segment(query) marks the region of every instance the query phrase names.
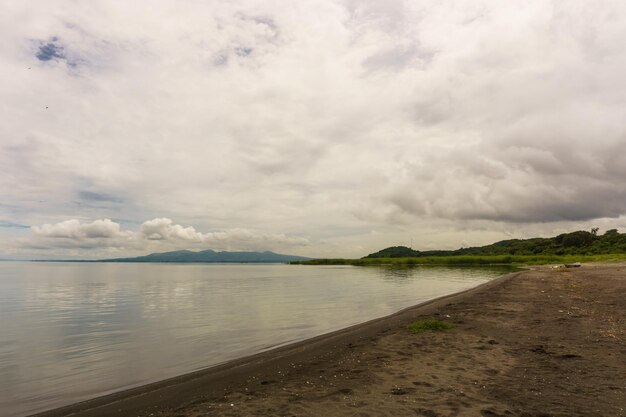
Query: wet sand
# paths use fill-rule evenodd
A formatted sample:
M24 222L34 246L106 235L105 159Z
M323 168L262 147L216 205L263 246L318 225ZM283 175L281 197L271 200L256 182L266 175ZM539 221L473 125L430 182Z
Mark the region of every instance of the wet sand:
M584 265L580 268L554 271L544 268L508 275L471 290L414 307L393 315L344 330L191 374L41 414L46 417L71 416L87 417L116 416L411 416L626 416L626 265ZM448 331L413 334L406 327L413 320L436 318L454 323L456 327Z

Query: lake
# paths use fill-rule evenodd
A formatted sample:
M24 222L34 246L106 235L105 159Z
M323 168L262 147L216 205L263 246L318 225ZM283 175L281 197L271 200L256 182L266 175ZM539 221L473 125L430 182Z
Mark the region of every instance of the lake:
M212 366L223 362L315 336L389 314L427 300L473 287L509 271L501 268L468 268L424 267L408 268L336 266L186 264L0 262L0 416L22 416Z

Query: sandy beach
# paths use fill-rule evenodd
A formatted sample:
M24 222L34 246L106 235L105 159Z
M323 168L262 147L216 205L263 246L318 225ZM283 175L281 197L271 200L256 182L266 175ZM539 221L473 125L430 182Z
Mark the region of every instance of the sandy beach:
M191 416L426 416L626 416L626 265L591 265L556 271L542 267L505 276L474 289L408 309L396 314L337 332L198 372L41 414L46 417L73 416ZM432 318L448 321L457 325L452 330L414 334L406 326L416 320Z

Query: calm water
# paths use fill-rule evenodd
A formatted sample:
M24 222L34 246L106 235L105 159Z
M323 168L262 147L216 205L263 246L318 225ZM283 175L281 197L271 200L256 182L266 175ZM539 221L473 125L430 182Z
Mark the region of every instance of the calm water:
M156 264L13 263L0 263L0 416L20 416L75 402L102 394L193 371L283 344L304 339L388 314L417 303L474 286L505 272L501 269L418 268L410 269L340 266Z

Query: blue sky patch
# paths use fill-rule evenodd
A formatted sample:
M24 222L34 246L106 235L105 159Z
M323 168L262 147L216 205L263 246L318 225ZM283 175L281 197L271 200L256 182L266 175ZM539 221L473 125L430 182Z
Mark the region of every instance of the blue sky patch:
M66 59L63 46L58 43L58 38L52 38L51 41L43 43L39 46L36 56L39 60L44 62L52 60L62 60Z
M0 228L10 228L27 229L31 227L29 226L20 224L7 221L4 221L0 220Z
M83 201L102 202L110 202L119 203L123 201L116 197L109 194L97 192L89 191L79 191L79 196Z
M239 56L240 56L244 57L249 55L253 52L253 48L245 47L237 47L239 48L235 48L235 53Z

